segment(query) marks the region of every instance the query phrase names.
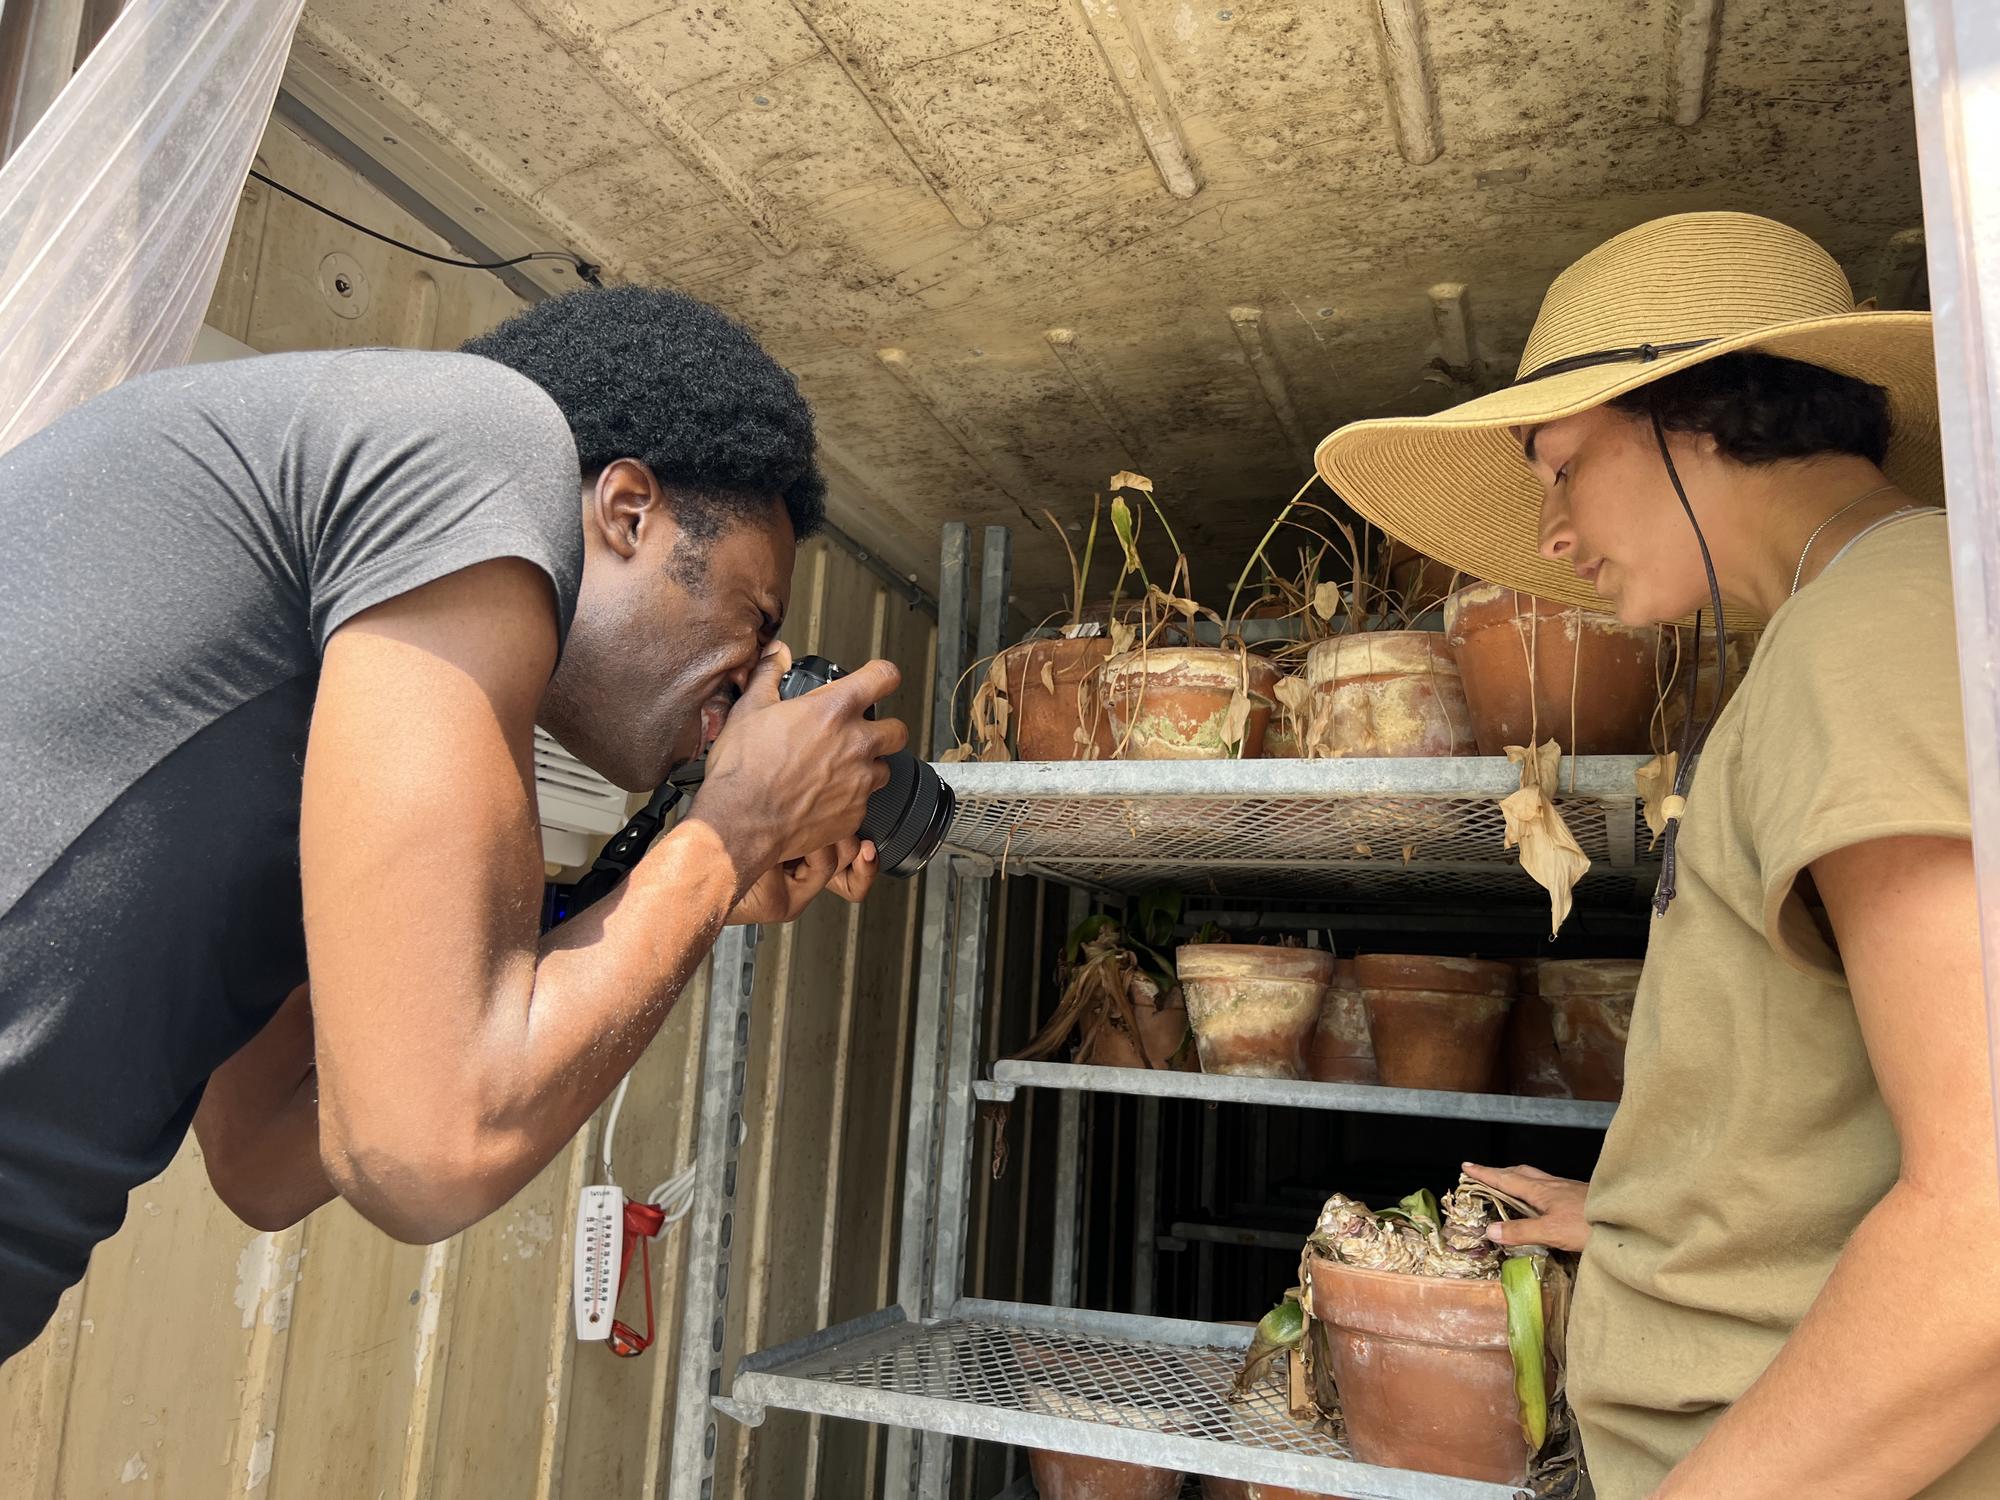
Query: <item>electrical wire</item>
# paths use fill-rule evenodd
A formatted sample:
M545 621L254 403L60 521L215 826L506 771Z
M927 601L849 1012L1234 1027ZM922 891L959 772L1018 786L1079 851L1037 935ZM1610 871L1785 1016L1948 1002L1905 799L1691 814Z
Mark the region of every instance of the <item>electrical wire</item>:
M602 286L599 266L569 252L557 251L537 251L502 260L486 262L451 257L428 251L362 224L275 180L262 172L252 169L248 176L354 231L434 263L465 269L501 270L536 261L559 261L571 265L580 279L592 286Z
M650 1205L667 1210L665 1225L677 1223L691 1211L695 1195L696 1173L695 1163L689 1164L650 1191L644 1201ZM607 1113L600 1153L600 1160L605 1182L616 1187L613 1151L616 1131L631 1079L629 1072L620 1082Z

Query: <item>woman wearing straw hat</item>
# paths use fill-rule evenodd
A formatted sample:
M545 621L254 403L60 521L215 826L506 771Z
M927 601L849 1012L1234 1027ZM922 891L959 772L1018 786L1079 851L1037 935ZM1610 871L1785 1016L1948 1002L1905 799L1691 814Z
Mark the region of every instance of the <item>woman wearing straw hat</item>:
M1990 1268L2000 1220L1972 855L1928 314L1858 311L1839 265L1805 235L1753 215L1706 213L1664 218L1621 234L1569 267L1549 289L1513 385L1430 418L1355 423L1324 439L1316 459L1329 486L1388 534L1475 576L1614 612L1626 622L1768 622L1758 654L1733 702L1684 744L1645 971L1632 1023L1624 1098L1589 1189L1526 1169L1476 1171L1542 1212L1495 1236L1583 1252L1569 1334L1569 1392L1602 1500L1702 1496L2000 1496L2000 1279Z

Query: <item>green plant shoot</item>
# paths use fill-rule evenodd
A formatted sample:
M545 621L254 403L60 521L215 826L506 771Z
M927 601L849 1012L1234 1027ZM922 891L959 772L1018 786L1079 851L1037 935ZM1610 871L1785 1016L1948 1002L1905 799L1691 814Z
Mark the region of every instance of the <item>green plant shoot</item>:
M1529 1255L1510 1256L1502 1265L1501 1280L1507 1307L1509 1347L1522 1432L1532 1451L1539 1452L1546 1439L1549 1413L1545 1374L1546 1337L1539 1256Z

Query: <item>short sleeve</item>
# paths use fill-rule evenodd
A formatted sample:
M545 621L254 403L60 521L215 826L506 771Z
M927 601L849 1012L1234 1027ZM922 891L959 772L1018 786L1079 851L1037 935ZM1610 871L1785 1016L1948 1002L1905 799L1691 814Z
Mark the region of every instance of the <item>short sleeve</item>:
M1774 617L1754 664L1742 744L1743 811L1762 884L1764 926L1768 940L1794 967L1838 976L1841 966L1799 890L1800 878L1819 857L1859 844L1899 836L1970 837L1969 797L1947 551L1942 518L1924 517L1898 523L1869 537Z
M525 559L549 576L557 604L559 649L574 614L583 563L578 458L567 423L549 396L525 376L477 355L358 349L333 360L304 403L286 442L287 490L295 497L312 636L319 652L340 625L367 608L474 564L506 556Z

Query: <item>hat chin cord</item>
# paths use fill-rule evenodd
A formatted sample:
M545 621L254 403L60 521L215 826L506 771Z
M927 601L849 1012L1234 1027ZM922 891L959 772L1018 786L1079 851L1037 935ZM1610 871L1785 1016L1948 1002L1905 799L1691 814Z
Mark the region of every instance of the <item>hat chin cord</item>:
M1698 701L1699 655L1702 626L1701 612L1697 612L1694 635L1695 648L1689 674L1688 703L1672 792L1664 805L1665 820L1662 870L1653 905L1654 914L1664 917L1677 894L1677 843L1695 758L1705 745L1727 693L1728 675L1723 603L1712 555L1671 455L1657 402L1648 404L1651 424L1667 474L1692 528L1702 555L1714 614L1717 655L1717 681L1715 694L1707 715L1697 728L1694 717Z

